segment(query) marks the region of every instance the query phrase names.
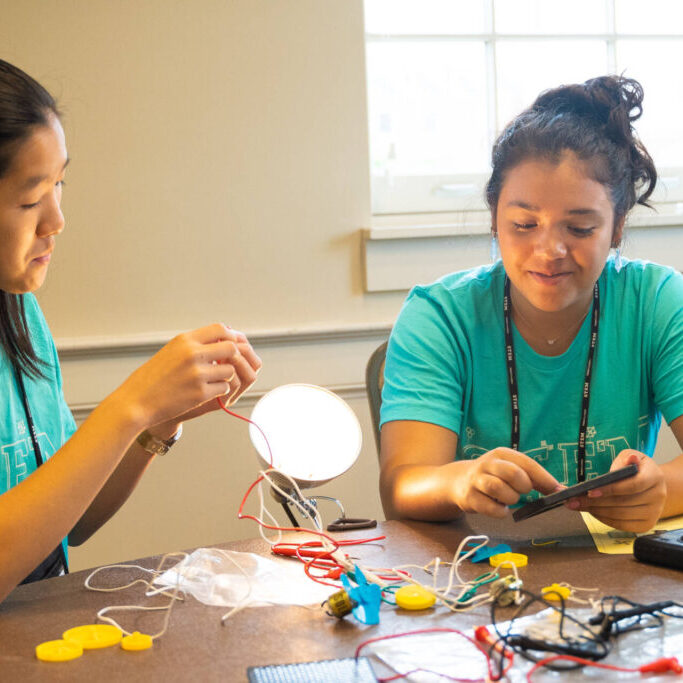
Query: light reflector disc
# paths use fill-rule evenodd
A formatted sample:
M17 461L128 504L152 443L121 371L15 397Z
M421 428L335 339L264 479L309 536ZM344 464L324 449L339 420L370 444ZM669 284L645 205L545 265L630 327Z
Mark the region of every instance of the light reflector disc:
M276 388L264 395L254 407L251 418L264 432L272 449L273 465L295 479L301 487L317 486L338 476L350 468L358 457L362 443L362 433L357 417L345 401L333 393L321 387L307 384L288 384ZM250 424L250 437L258 453L261 464L268 467L270 455L265 441L259 430Z

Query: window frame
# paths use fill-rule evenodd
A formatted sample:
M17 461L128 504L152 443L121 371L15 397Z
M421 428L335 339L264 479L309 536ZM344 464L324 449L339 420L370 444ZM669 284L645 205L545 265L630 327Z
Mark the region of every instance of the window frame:
M382 240L388 223L394 232L399 224L390 217L398 215L406 219L398 221L412 231L422 228L420 235L433 234L437 225L436 234L444 234L446 224L450 224L452 234L481 234L481 215L486 208L483 196L483 187L488 175L482 173L442 175L376 175L370 168L372 227L366 237ZM498 45L507 41L549 41L590 40L605 44L608 73L616 73L618 41L633 39L662 41L671 40L683 41L683 34L618 33L616 27L616 0L604 0L607 31L603 33L569 34L532 33L526 34L497 32L495 13L497 0L484 0L486 32L463 34L380 34L365 32L366 48L369 43L412 41L484 42L487 85L486 89L487 129L490 149L503 123L499 122L499 97L497 59ZM656 224L679 224L683 218L683 166L677 167L658 167L659 180L652 201L659 213L652 218ZM435 222L429 214L437 214L440 218ZM471 233L467 232L466 226L473 226ZM648 219L637 216L637 222ZM443 217L450 214L445 223Z

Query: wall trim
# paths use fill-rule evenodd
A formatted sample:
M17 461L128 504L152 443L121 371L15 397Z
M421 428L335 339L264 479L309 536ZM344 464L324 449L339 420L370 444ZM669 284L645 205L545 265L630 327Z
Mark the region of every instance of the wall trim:
M365 384L359 383L355 384L345 384L325 386L325 388L338 395L345 400L350 400L367 397ZM70 404L69 407L73 415L74 419L78 422L85 420L93 410L97 407L98 403L92 402L90 403L78 403ZM240 399L235 409L239 411L240 409L253 406L258 400L274 387L251 391Z
M55 340L60 359L76 360L107 356L112 357L147 354L153 354L180 332L168 331L105 337L90 337L60 338ZM354 340L359 341L387 338L391 330L392 323L374 323L365 325L353 325L329 327L287 328L271 330L259 330L246 333L254 347L283 346L298 345L314 343L339 342Z

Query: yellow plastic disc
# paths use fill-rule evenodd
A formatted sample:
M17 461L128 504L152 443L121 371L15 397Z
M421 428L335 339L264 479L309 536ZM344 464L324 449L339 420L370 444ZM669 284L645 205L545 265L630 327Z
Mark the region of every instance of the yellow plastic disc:
M121 643L121 648L128 651L139 651L148 649L152 647L153 641L151 636L136 631L131 634L122 638Z
M63 633L63 638L68 641L77 643L84 649L96 649L108 647L118 644L121 640L123 635L121 630L113 625L101 624L90 624L76 627L69 629Z
M528 558L525 554L507 552L490 556L489 560L491 566L496 567L501 566L503 567L508 566L525 567L528 563Z
M49 662L59 662L73 660L83 655L83 648L77 643L64 640L53 640L44 642L36 646L36 656L39 660Z
M562 586L556 583L550 585L542 588L542 593L546 600L553 601L560 601L560 594L565 599L569 598L572 590L566 586Z
M432 607L436 601L435 595L423 587L416 585L406 585L398 589L394 595L397 606L409 610L423 610Z

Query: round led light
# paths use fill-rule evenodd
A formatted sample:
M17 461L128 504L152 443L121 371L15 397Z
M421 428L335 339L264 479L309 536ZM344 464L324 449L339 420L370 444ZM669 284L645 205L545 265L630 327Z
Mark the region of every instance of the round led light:
M272 451L272 465L294 479L302 489L320 485L346 472L354 463L359 455L362 443L362 433L357 417L345 401L333 393L321 387L307 384L288 384L276 388L264 395L255 405L251 418L265 433ZM250 437L263 467L270 466L270 454L264 438L254 425L250 425Z

